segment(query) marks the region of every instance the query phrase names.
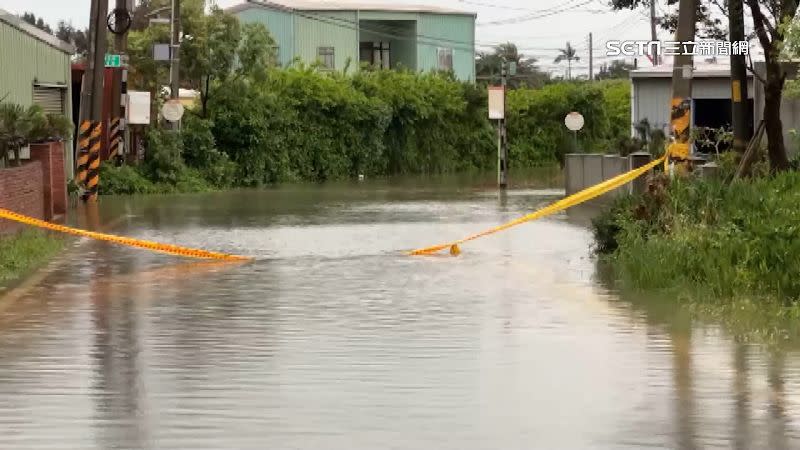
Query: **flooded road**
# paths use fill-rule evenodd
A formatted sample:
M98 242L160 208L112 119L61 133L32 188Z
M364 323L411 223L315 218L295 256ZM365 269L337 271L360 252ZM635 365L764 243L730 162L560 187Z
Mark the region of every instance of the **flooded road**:
M591 236L581 211L531 223L464 245L461 257L406 257L400 251L454 239L530 212L563 194L558 177L548 176L499 198L489 183L420 181L284 188L264 191L103 200L103 221L117 234L257 257L245 265L202 263L84 240L0 304L0 448L161 449L439 449L800 448L800 357L796 351L741 344L716 327L693 323L671 307L620 297L597 280L596 264L590 257Z

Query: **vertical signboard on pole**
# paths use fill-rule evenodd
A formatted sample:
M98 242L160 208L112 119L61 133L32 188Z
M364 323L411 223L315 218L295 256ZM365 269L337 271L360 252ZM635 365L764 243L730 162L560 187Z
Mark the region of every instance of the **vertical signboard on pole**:
M489 119L496 120L500 120L504 119L505 107L505 101L504 97L505 91L504 87L500 86L490 86L488 89L488 107Z
M134 125L149 125L151 121L150 115L151 111L151 98L149 92L129 91L128 94L127 123Z

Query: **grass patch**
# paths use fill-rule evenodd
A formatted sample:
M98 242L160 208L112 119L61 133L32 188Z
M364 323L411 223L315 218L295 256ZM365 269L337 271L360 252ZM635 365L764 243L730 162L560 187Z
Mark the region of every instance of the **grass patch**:
M43 231L37 230L26 230L16 235L7 237L0 237L0 285L5 285L22 277L31 271L39 267L59 252L64 247L64 240L53 236Z
M616 284L624 291L644 292L646 297L655 296L668 304L678 303L699 318L721 323L738 335L769 340L800 339L800 212L800 172L788 172L727 184L718 181L690 178L670 180L661 176L650 181L648 192L640 196L621 199L593 221L596 249L602 260L611 266Z

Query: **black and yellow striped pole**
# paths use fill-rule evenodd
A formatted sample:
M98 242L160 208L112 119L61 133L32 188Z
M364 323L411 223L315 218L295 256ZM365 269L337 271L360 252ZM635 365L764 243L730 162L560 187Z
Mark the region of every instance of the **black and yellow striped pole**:
M121 153L120 149L122 144L122 139L121 118L115 118L110 121L109 136L109 148L108 161L116 161Z
M97 199L99 183L100 152L102 145L102 121L96 122L91 122L89 140L88 165L85 184L86 191L83 197L84 202L96 203Z
M676 39L680 44L680 49L678 54L674 56L673 65L671 112L671 126L673 139L667 149L667 157L665 161L665 171L668 171L670 162L678 164L685 170L687 166L690 150L692 76L693 68L693 55L697 47L689 48L694 40L696 25L696 0L680 0L679 5Z
M79 130L79 148L77 170L77 177L79 186L85 189L87 177L89 162L90 135L91 133L91 122L87 120L81 123Z

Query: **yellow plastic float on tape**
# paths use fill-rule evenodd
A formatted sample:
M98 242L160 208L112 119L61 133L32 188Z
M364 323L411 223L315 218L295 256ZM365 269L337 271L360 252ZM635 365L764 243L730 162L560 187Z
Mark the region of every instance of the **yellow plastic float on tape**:
M449 248L451 255L456 256L461 253L459 244L473 240L505 230L514 226L548 216L602 195L625 184L634 180L666 160L666 156L662 156L646 165L610 179L576 193L534 212L517 219L456 241L418 249L408 252L409 255L431 255Z
M203 259L209 259L229 261L247 261L253 258L207 251L148 241L122 237L73 228L44 221L19 214L0 208L0 219L5 219L53 231L129 246L172 255Z

